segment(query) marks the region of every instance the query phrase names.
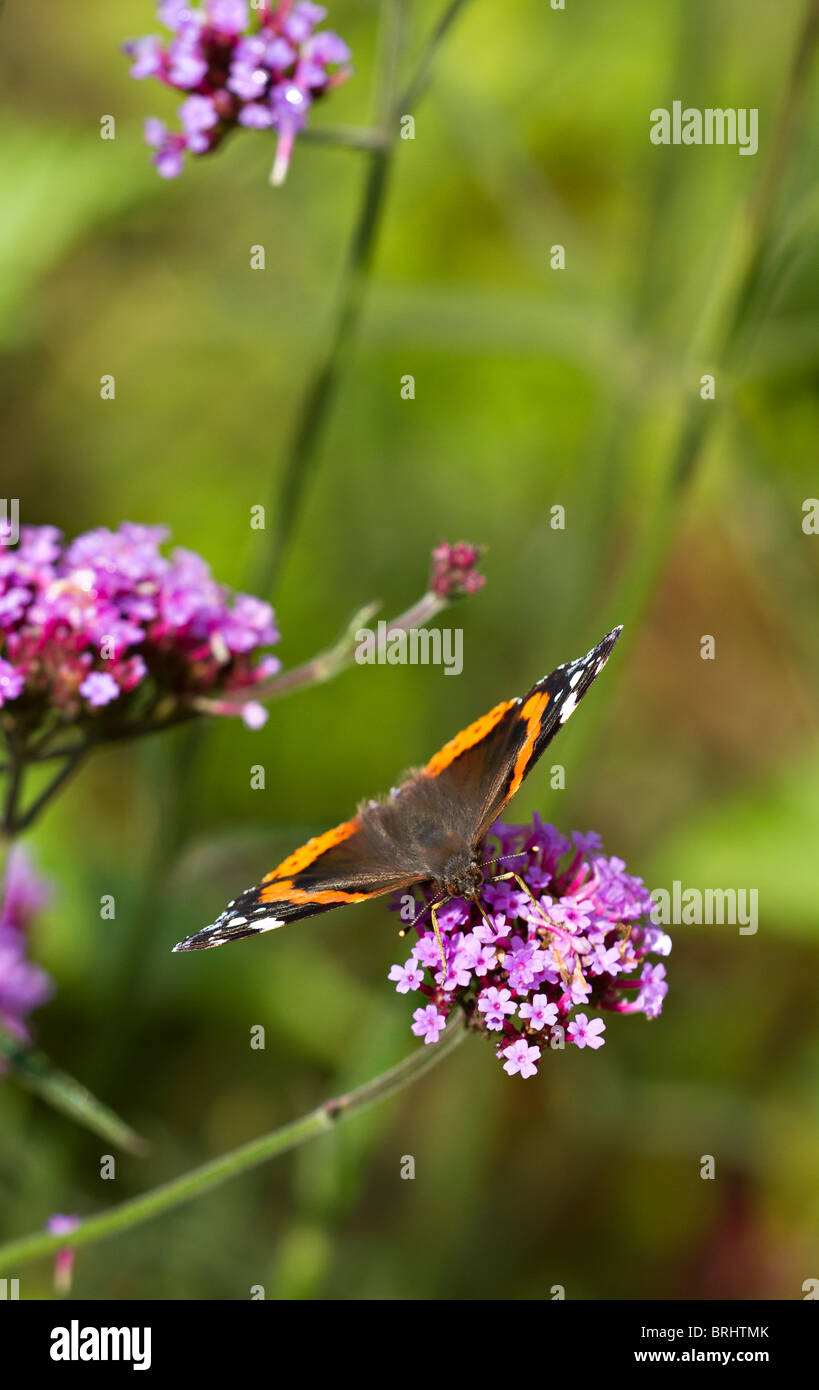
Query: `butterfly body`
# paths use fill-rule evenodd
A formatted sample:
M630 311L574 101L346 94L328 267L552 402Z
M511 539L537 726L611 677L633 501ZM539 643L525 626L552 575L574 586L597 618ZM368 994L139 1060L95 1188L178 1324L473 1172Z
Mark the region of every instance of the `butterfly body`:
M353 818L308 841L251 888L234 900L213 924L175 946L176 951L206 949L275 928L341 906L421 884L429 885L437 896L475 898L484 879L477 849L494 821L602 669L622 630L617 627L584 657L561 666L535 684L526 695L502 702L450 740L429 762L381 800L363 803Z

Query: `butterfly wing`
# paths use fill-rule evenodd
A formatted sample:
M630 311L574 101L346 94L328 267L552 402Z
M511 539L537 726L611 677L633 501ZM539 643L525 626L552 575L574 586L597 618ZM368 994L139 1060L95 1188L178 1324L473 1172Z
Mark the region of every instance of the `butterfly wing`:
M378 835L365 812L312 839L295 851L254 886L234 899L212 925L185 939L173 948L177 952L210 948L276 928L346 904L358 902L407 886L418 879L407 864L390 852L382 837Z
M600 673L622 629L617 627L584 657L561 666L535 684L525 696L503 702L450 740L423 769L382 803L369 803L356 817L311 840L291 854L259 883L234 899L212 925L179 943L174 951L206 949L266 931L350 903L360 902L438 876L451 844L474 847L518 789L526 775Z
M499 705L448 743L423 769L423 775L434 778L460 821L459 829L473 846L479 841L519 788L523 780L601 672L623 628L616 627L583 657L561 666L537 682L526 695Z

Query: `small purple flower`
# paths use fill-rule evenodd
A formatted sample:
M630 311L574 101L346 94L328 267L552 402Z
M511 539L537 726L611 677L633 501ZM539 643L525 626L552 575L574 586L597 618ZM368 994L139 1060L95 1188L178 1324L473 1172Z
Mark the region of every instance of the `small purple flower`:
M327 10L322 6L311 3L297 3L283 23L283 32L295 43L300 44L309 38L316 25L326 18Z
M635 1008L642 1011L650 1018L658 1017L661 1012L664 998L668 990L668 986L665 980L666 968L661 962L654 965L647 963L643 967L641 978L641 986Z
M463 947L466 960L472 972L479 978L484 976L497 965L497 956L493 947L482 940L477 933L473 932L465 938Z
M274 113L270 106L259 102L250 101L243 106L238 117L239 124L247 128L260 130L272 128L274 121Z
M153 36L147 36L124 45L124 51L135 60L129 74L139 80L151 77L159 77L162 71L162 50L161 41Z
M527 1078L535 1075L537 1071L537 1063L540 1059L541 1051L539 1046L527 1044L526 1039L520 1038L501 1051L500 1055L506 1058L503 1069L510 1075L520 1074L522 1078Z
M246 28L249 21L249 10L247 0L207 0L207 14L208 22L217 33L224 37L236 37Z
M414 1020L412 1031L416 1036L423 1037L425 1044L436 1043L446 1023L446 1017L440 1013L434 1003L422 1008L416 1009L413 1015Z
M148 145L156 150L153 161L161 177L166 178L174 178L181 174L184 164L184 155L186 148L186 140L184 135L170 133L164 123L156 118L148 118L145 123L145 138Z
M212 98L199 95L192 95L179 107L179 115L188 150L194 153L202 153L209 148L210 142L208 134L220 121Z
M268 717L268 712L263 705L255 701L249 701L241 704L241 718L247 728L254 731L258 731L266 724Z
M601 1035L605 1029L605 1023L600 1019L595 1019L590 1022L586 1014L577 1014L568 1027L568 1035L572 1042L580 1048L589 1047L595 1050L604 1045L604 1040Z
M558 1016L556 1004L549 1001L546 995L536 994L531 1001L520 1004L519 1013L521 1018L527 1020L530 1028L539 1031L552 1026L557 1022Z
M395 964L391 967L388 977L390 981L396 982L396 991L401 994L418 990L423 982L423 971L416 960L411 957L403 966Z
M506 1016L514 1013L516 1007L511 998L510 989L499 989L493 986L482 991L478 998L478 1009L484 1014L486 1027L492 1031L497 1031L503 1028Z
M79 692L89 703L94 708L103 707L120 696L120 689L113 677L108 672L91 672L79 686Z
M208 62L199 35L193 32L182 31L179 37L170 44L168 51L168 81L175 87L185 90L192 90L202 83L208 73Z

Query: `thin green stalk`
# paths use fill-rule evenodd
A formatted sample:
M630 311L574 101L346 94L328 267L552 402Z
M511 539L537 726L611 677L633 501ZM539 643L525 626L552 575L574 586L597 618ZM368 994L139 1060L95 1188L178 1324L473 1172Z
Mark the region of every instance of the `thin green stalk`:
M359 211L349 245L337 310L328 348L310 380L303 397L285 459L281 485L277 480L269 508L276 518L272 540L255 566L251 591L267 594L274 586L318 461L319 448L349 357L349 349L359 325L377 237L381 224L398 133L398 116L411 112L427 88L436 51L469 0L450 0L426 44L413 78L396 98L393 94L404 40L405 0L389 0L378 68L378 86L374 130L382 132L381 141L365 147L369 160Z
M438 1045L422 1047L387 1072L350 1092L329 1100L297 1120L250 1142L148 1192L81 1223L71 1234L70 1243L73 1248L103 1240L139 1225L215 1189L231 1179L291 1150L328 1131L372 1105L400 1092L434 1066L462 1042L467 1033L465 1021L460 1015L448 1026ZM54 1254L67 1245L66 1237L36 1232L0 1247L0 1270L16 1271L32 1260Z
M10 834L21 834L31 826L48 803L76 772L84 759L87 751L85 746L67 754L62 766L38 797L34 800L24 812L19 812L7 828Z

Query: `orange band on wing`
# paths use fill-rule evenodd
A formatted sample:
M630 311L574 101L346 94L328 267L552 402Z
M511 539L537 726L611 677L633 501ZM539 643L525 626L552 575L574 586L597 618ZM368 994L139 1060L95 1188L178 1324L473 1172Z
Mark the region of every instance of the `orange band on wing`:
M438 775L444 770L461 754L474 746L487 736L501 720L509 709L517 703L514 699L499 704L450 740L428 763L423 770L424 774L430 776Z
M311 839L305 844L295 851L262 879L262 884L269 884L275 880L288 879L302 871L314 862L323 853L351 836L359 829L360 823L358 817L343 823L324 833ZM264 901L273 900L265 897Z
M351 903L363 901L374 895L366 892L348 892L341 890L331 890L313 891L296 888L292 880L281 880L269 884L259 893L259 902L272 903L283 901L306 904L313 903Z
M536 741L542 726L542 716L550 697L546 692L540 692L528 698L520 713L520 718L526 720L527 728L526 739L517 756L512 779L507 795L507 801L517 792L525 775L533 753Z

